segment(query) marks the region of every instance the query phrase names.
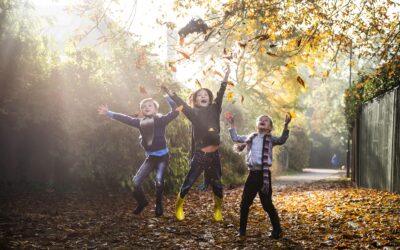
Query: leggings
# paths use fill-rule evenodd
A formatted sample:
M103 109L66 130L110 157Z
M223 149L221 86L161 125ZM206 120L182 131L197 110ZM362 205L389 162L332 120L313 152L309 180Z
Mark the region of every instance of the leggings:
M212 187L213 193L220 198L223 198L223 189L221 181L221 166L219 153L218 151L207 153L200 151L196 151L193 156L191 162L189 171L185 178L180 190L180 194L181 198L185 197L188 192L202 172L204 171L205 183L210 184Z

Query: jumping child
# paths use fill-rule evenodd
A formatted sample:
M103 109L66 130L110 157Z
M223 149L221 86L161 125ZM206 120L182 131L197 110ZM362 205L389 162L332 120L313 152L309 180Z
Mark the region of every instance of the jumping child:
M240 152L247 146L246 164L249 170L249 174L245 183L240 208L240 227L238 236L245 236L247 224L249 209L252 204L255 197L258 193L264 210L268 213L273 229L270 235L271 238L277 239L281 237L282 231L278 214L272 202L272 197L271 174L270 168L272 164L272 158L273 154L272 150L275 145L281 145L285 143L289 135L288 125L291 120L291 116L286 114L284 129L280 138L270 135L273 128L273 120L267 115L263 115L257 118L256 124L257 132L247 135L238 135L235 128L233 116L227 114L226 118L230 124L229 130L231 139L235 142L243 143L236 145L235 149Z
M221 169L220 156L218 150L220 142L220 117L223 98L226 88L230 70L228 66L223 80L217 93L217 97L213 100L213 94L209 89L205 88L199 89L192 94L191 99L192 107L190 106L174 93L169 90L166 86L162 86L163 90L174 100L177 105L183 107L182 111L192 124L192 139L194 143L194 151L190 165L190 169L186 176L178 194L176 202L176 218L181 222L184 218L183 205L187 194L192 186L204 170L205 183L211 184L214 195L214 213L213 217L215 221L222 221L222 210L223 188L221 182Z
M108 116L108 117L126 124L139 129L140 133L140 137L141 144L145 151L146 158L133 178L134 191L133 194L137 202L137 206L132 213L137 214L141 213L148 203L141 185L145 178L153 171L155 171L156 201L155 212L156 218L163 214L162 200L164 185L164 179L165 171L167 170L169 161L169 155L165 137L165 130L167 125L180 114L176 109L176 104L167 95L166 99L171 108L170 112L165 115L158 114L159 106L158 102L150 98L143 99L140 103L140 108L143 118L133 117L110 111L107 106L101 105L98 110L99 114Z

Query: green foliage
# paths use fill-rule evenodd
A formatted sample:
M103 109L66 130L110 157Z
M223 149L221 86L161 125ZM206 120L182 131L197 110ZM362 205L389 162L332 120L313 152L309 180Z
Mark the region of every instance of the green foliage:
M357 116L357 113L362 103L369 101L381 94L382 94L400 85L400 57L397 57L397 60L393 60L393 62L384 64L380 67L372 74L366 75L368 74L362 73L360 74L357 83L353 85L345 91L345 113L347 125L350 130L354 126L354 122Z
M289 169L300 170L309 167L309 163L311 148L311 142L306 133L304 129L298 126L291 128L289 138L285 145L287 147L289 154Z

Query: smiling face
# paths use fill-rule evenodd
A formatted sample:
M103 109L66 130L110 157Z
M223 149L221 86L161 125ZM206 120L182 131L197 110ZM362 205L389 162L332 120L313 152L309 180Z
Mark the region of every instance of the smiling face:
M271 132L271 131L273 127L272 121L270 117L266 116L261 116L257 119L256 126L259 132L267 132L267 133Z
M207 107L210 103L210 97L208 93L205 89L202 89L195 93L194 98L194 106L199 107Z
M154 100L150 99L149 100L145 100L141 102L140 106L141 112L142 112L144 116L153 116L157 114L158 110L158 108Z

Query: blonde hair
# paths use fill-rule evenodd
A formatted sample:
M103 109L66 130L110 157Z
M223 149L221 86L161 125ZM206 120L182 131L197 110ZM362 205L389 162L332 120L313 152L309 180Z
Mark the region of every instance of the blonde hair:
M155 100L152 98L146 98L142 100L141 100L139 104L140 110L142 110L144 103L148 102L152 102L155 107L157 110L158 112L159 107L159 103Z

